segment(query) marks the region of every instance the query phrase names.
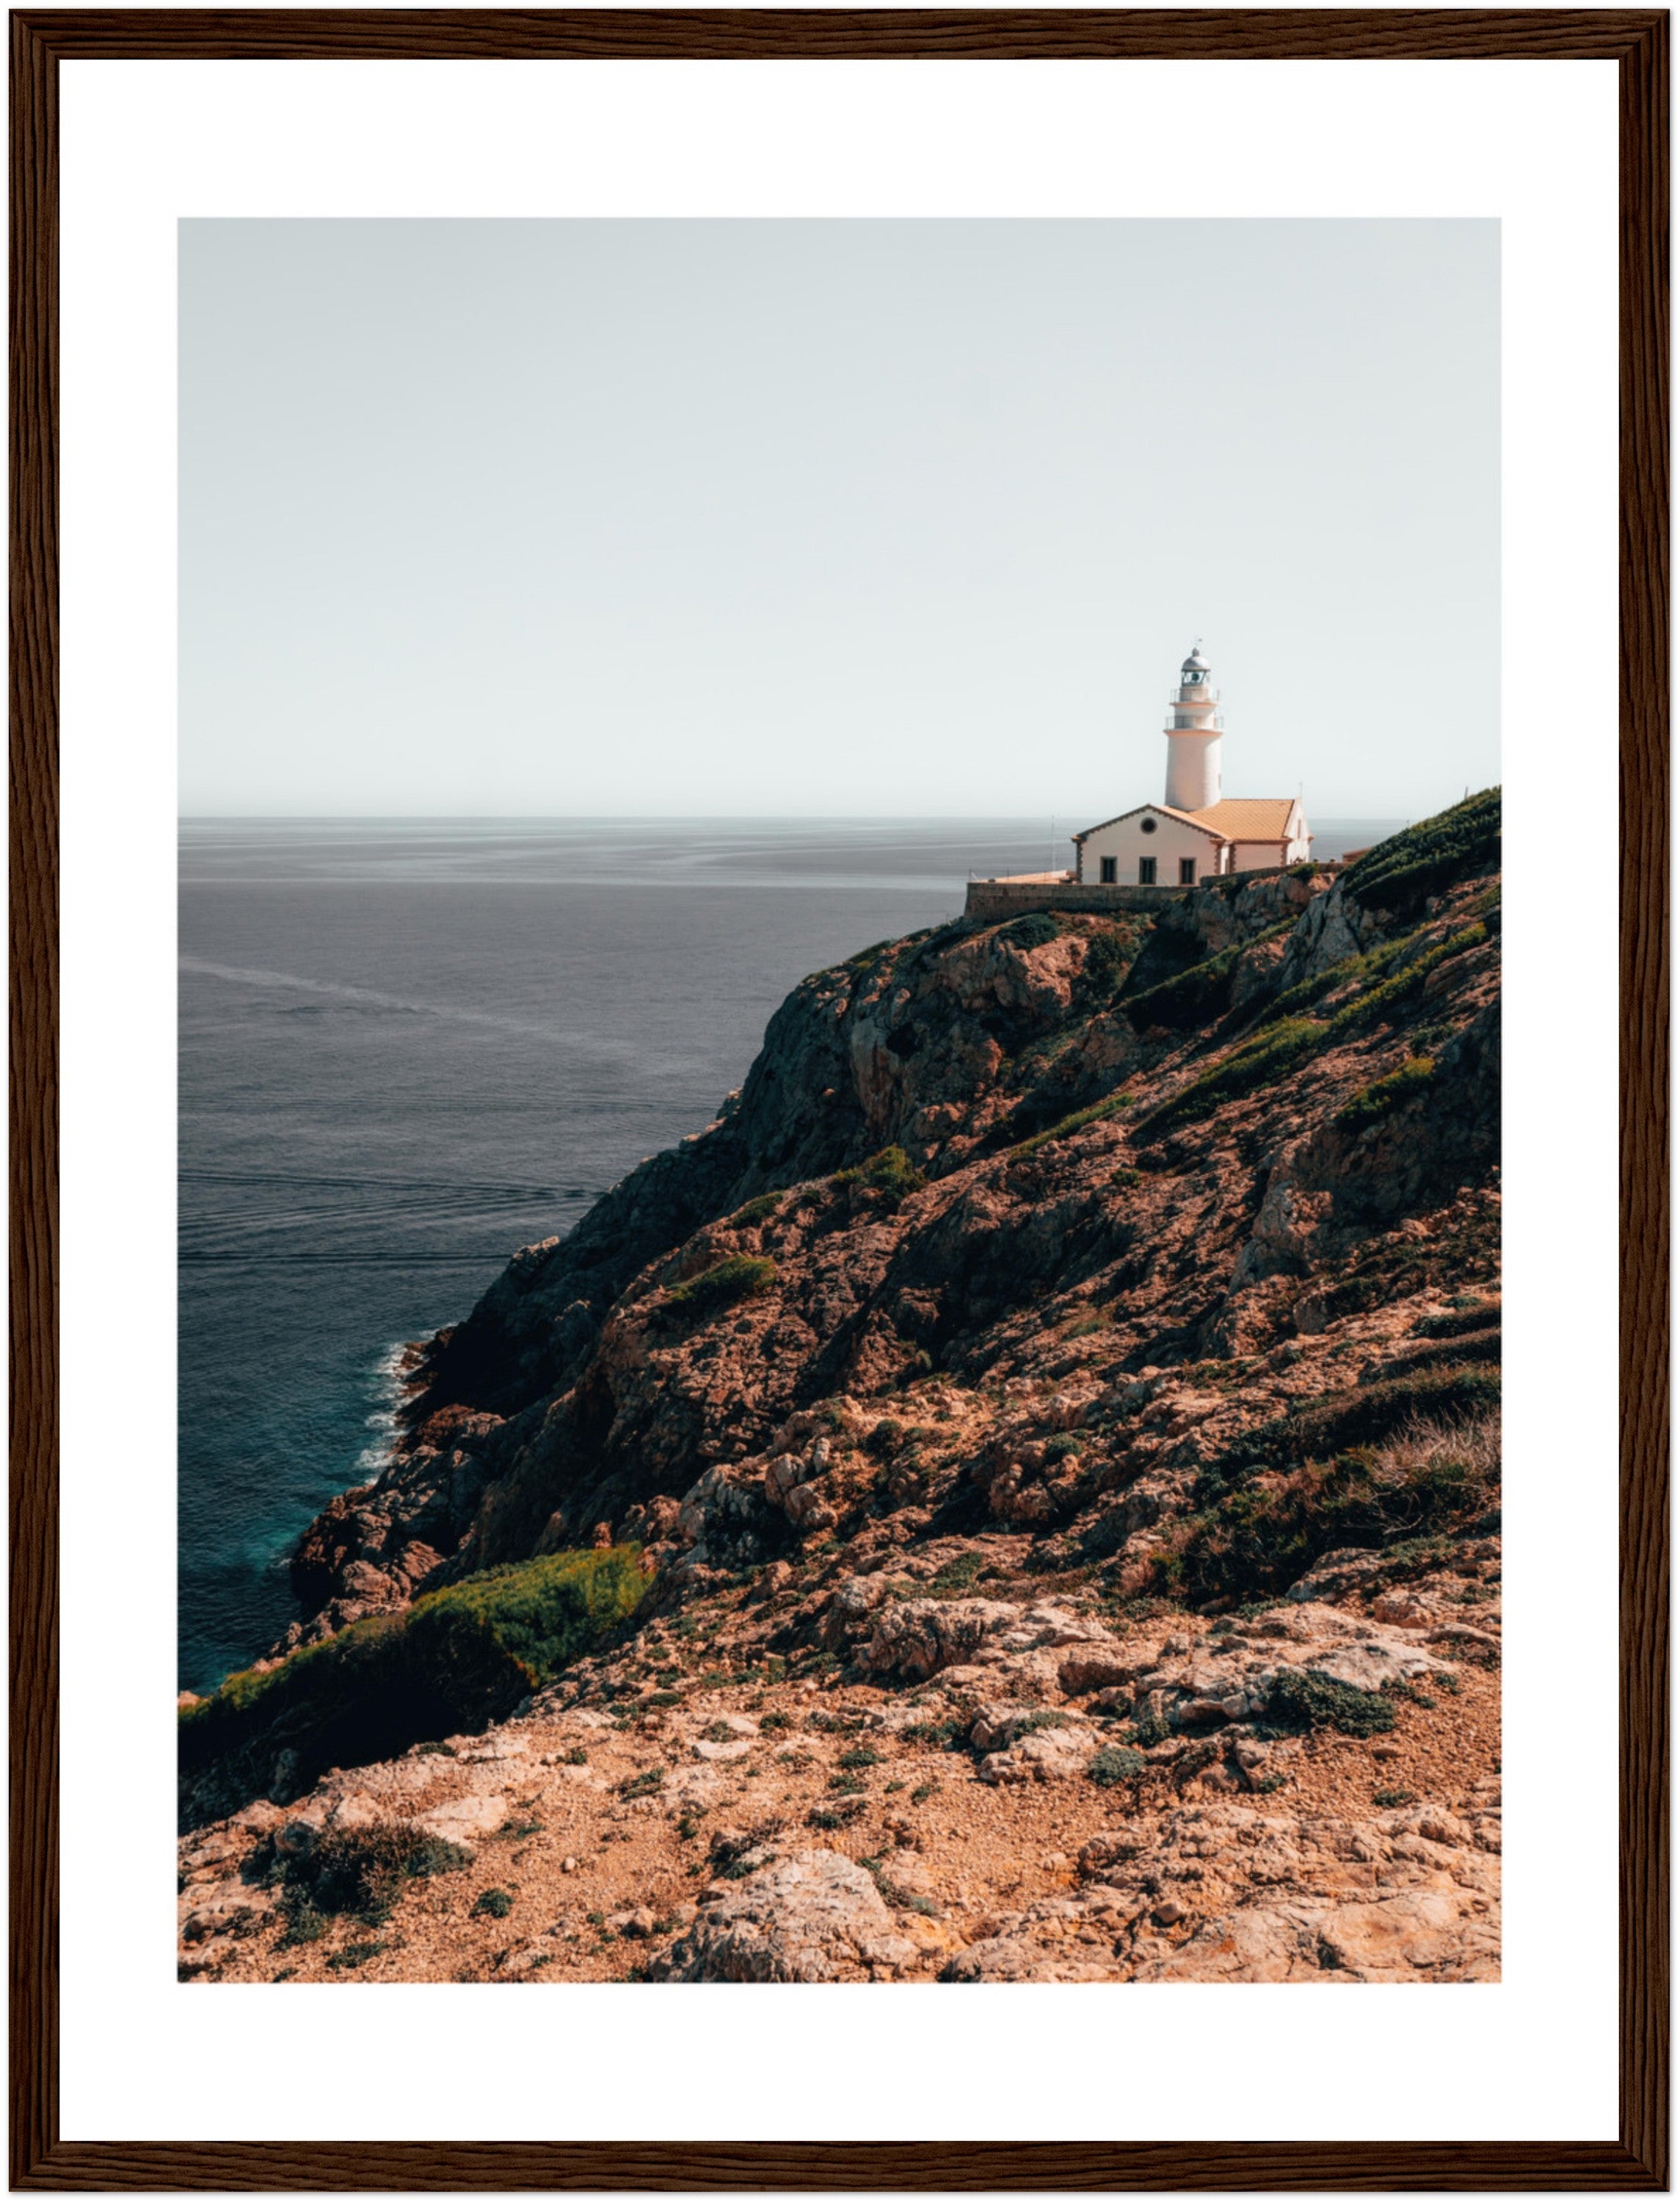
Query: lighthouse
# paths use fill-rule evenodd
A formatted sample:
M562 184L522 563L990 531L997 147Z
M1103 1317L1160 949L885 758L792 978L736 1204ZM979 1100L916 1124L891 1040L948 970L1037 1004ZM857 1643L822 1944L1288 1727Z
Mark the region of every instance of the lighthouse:
M1221 760L1223 727L1211 671L1199 640L1181 666L1177 691L1170 700L1167 726L1168 760L1164 802L1141 804L1073 837L1076 859L1071 882L1073 887L1189 889L1210 877L1286 868L1311 857L1312 839L1300 798L1226 798L1223 792Z
M1174 810L1192 813L1205 811L1221 800L1221 746L1223 730L1218 708L1218 693L1211 684L1210 668L1198 642L1182 665L1177 692L1170 701L1166 733L1169 744L1164 803Z

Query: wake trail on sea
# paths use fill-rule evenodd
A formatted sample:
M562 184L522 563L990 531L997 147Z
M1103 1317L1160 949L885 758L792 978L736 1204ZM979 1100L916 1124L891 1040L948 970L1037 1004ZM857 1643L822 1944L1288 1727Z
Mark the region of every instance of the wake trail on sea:
M233 967L185 954L178 959L180 971L236 984L301 992L366 1007L467 1024L536 1038L569 1052L604 1061L628 1063L639 1060L638 1051L628 1043L600 1039L498 1013L415 1000L370 989L255 967Z

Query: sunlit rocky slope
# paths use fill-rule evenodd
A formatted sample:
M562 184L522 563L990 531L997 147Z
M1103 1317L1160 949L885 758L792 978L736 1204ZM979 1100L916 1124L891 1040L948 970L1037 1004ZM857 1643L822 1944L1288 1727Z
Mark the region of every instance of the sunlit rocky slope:
M306 1617L268 1663L183 1711L183 1966L192 1977L1445 1979L1489 1976L1498 1964L1499 809L1488 793L1382 845L1350 868L1219 881L1146 916L1029 916L881 944L795 990L718 1122L631 1174L567 1239L523 1251L466 1321L417 1351L398 1454L377 1482L333 1502L304 1539L293 1574Z

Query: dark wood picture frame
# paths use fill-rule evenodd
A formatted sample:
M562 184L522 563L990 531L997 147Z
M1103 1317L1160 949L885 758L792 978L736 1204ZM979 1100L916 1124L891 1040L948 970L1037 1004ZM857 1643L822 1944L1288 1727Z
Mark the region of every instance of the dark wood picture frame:
M11 2178L21 2189L899 2188L1661 2189L1668 2183L1668 18L1665 12L1357 9L777 11L24 10L10 17L11 1744ZM1614 60L1619 81L1621 1086L1620 2117L1618 2139L1600 2142L664 2143L66 2142L58 2132L57 1165L58 63L67 58L944 57Z

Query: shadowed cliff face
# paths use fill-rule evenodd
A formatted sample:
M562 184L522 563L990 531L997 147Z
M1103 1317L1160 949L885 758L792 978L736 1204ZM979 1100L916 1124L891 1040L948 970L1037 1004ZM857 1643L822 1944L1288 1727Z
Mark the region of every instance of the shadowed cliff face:
M1287 928L1329 884L1323 874L1205 892L1169 906L1161 920L1028 917L977 931L960 923L875 947L805 980L777 1010L743 1089L728 1098L717 1120L672 1150L649 1158L602 1200L567 1238L522 1251L466 1321L431 1344L426 1357L426 1408L465 1404L507 1415L547 1396L581 1368L608 1312L643 1268L765 1192L823 1178L896 1144L928 1176L942 1177L976 1155L1019 1139L1108 1092L1147 1055L1127 1009L1132 997L1189 963Z
M1155 919L1033 916L885 943L805 981L778 1010L745 1086L710 1127L635 1170L566 1239L522 1251L468 1318L419 1351L404 1434L391 1468L318 1518L293 1564L309 1639L469 1571L589 1541L599 1522L647 1545L668 1599L687 1598L825 1540L1029 1533L1046 1566L1081 1553L1125 1585L1224 1590L1224 1575L1200 1552L1242 1480L1490 1405L1498 1325L1498 802L1482 796L1374 851L1346 874L1271 875L1198 892ZM1023 1387L1062 1404L1024 1410ZM1346 1394L1345 1430L1323 1405Z

